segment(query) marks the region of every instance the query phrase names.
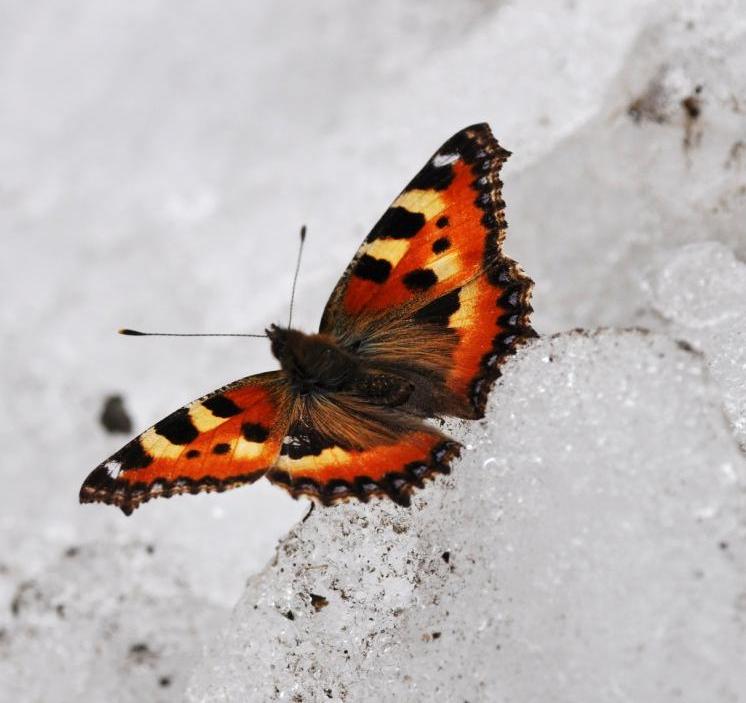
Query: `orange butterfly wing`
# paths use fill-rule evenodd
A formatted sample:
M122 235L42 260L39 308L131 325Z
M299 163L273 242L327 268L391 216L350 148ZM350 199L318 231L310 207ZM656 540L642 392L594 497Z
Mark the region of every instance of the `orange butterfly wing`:
M450 473L449 463L460 454L460 446L437 430L395 409L368 407L359 400L342 396L314 402L293 417L277 463L266 475L269 480L285 488L296 498L303 495L314 498L327 505L353 498L366 502L371 496L385 496L402 505L409 506L411 492L439 473Z
M523 340L536 335L528 322L532 281L500 249L507 228L499 172L509 153L498 145L486 123L463 129L444 144L400 194L365 239L327 304L319 329L345 342L371 347L371 356L381 363L418 366L429 355L437 361L422 369L432 378L440 373L443 397L450 394L451 401L433 409L437 414L482 418L490 388L499 374L499 365Z
M80 502L101 502L116 505L128 515L142 503L156 497L168 497L185 492L220 491L256 481L274 464L278 457L289 420L288 390L284 375L279 371L256 375L238 381L201 398L178 410L141 434L93 470L80 489Z
M450 462L460 454L460 445L435 434L423 431L403 433L395 444L382 444L362 450L344 450L338 447L327 448L317 456L306 456L293 459L287 456L281 457L277 465L267 475L268 479L289 491L293 497L308 496L328 505L353 498L366 502L371 497L387 496L402 506L409 506L411 491L424 486L424 482L438 473L450 473Z

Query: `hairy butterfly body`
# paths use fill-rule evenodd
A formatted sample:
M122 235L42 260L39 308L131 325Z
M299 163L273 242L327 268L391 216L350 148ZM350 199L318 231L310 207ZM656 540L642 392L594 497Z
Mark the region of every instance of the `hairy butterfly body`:
M282 369L241 379L181 408L128 443L89 475L80 490L80 502L104 502L118 506L127 514L151 498L188 492L221 491L265 477L297 496L307 495L327 504L351 498L367 501L370 496L386 496L406 506L411 492L437 473L446 473L461 447L425 420L449 416L475 420L483 416L488 395L504 359L534 333L529 324L531 281L500 249L506 229L499 171L509 153L499 146L485 123L464 129L446 142L404 189L367 236L327 303L317 335L274 326L266 332Z

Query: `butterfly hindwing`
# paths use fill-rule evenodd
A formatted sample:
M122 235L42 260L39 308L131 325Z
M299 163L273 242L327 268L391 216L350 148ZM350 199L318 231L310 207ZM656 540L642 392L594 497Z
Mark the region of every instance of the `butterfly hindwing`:
M451 461L460 454L460 445L451 440L436 429L394 409L366 405L364 401L350 397L302 400L296 407L276 465L266 474L269 480L284 487L295 497L306 495L327 505L353 498L366 501L373 496L387 496L399 504L408 505L410 493L438 473L449 473Z
M367 236L328 302L319 328L384 364L419 369L433 389L433 397L426 410L427 414L452 415L473 419L483 416L487 395L505 357L524 339L535 335L528 322L532 281L500 250L506 229L499 171L510 153L500 147L485 123L464 129L445 143L396 199Z
M103 502L118 506L127 514L151 498L188 492L221 491L257 480L274 464L279 454L289 418L287 386L282 372L268 372L243 379L201 398L178 410L141 434L93 470L80 490L80 502Z

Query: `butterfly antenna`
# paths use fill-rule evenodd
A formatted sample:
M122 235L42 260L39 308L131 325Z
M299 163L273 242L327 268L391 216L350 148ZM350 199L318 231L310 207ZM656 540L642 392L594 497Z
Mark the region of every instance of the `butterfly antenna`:
M300 242L295 270L292 287L288 325L288 329L291 327L292 321L294 301L295 291L300 268L301 260L306 234L306 226L302 225L300 232Z
M227 333L171 333L149 332L144 332L126 328L117 330L119 334L127 336L156 336L179 337L243 337L266 338L266 334Z

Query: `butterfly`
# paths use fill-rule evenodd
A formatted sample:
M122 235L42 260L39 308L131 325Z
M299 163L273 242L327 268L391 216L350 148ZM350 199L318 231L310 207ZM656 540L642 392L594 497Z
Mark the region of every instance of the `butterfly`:
M500 146L485 123L464 128L445 142L392 203L364 240L327 302L317 334L272 325L266 332L281 369L243 378L185 405L135 438L92 471L80 489L80 502L102 502L118 506L126 515L151 498L207 491L221 491L266 478L296 497L307 496L327 505L353 498L387 497L407 507L412 492L439 473L448 473L462 446L425 420L452 417L473 420L483 418L488 395L506 358L534 334L529 321L532 283L517 263L503 255L501 248L506 229L499 171L510 153Z

